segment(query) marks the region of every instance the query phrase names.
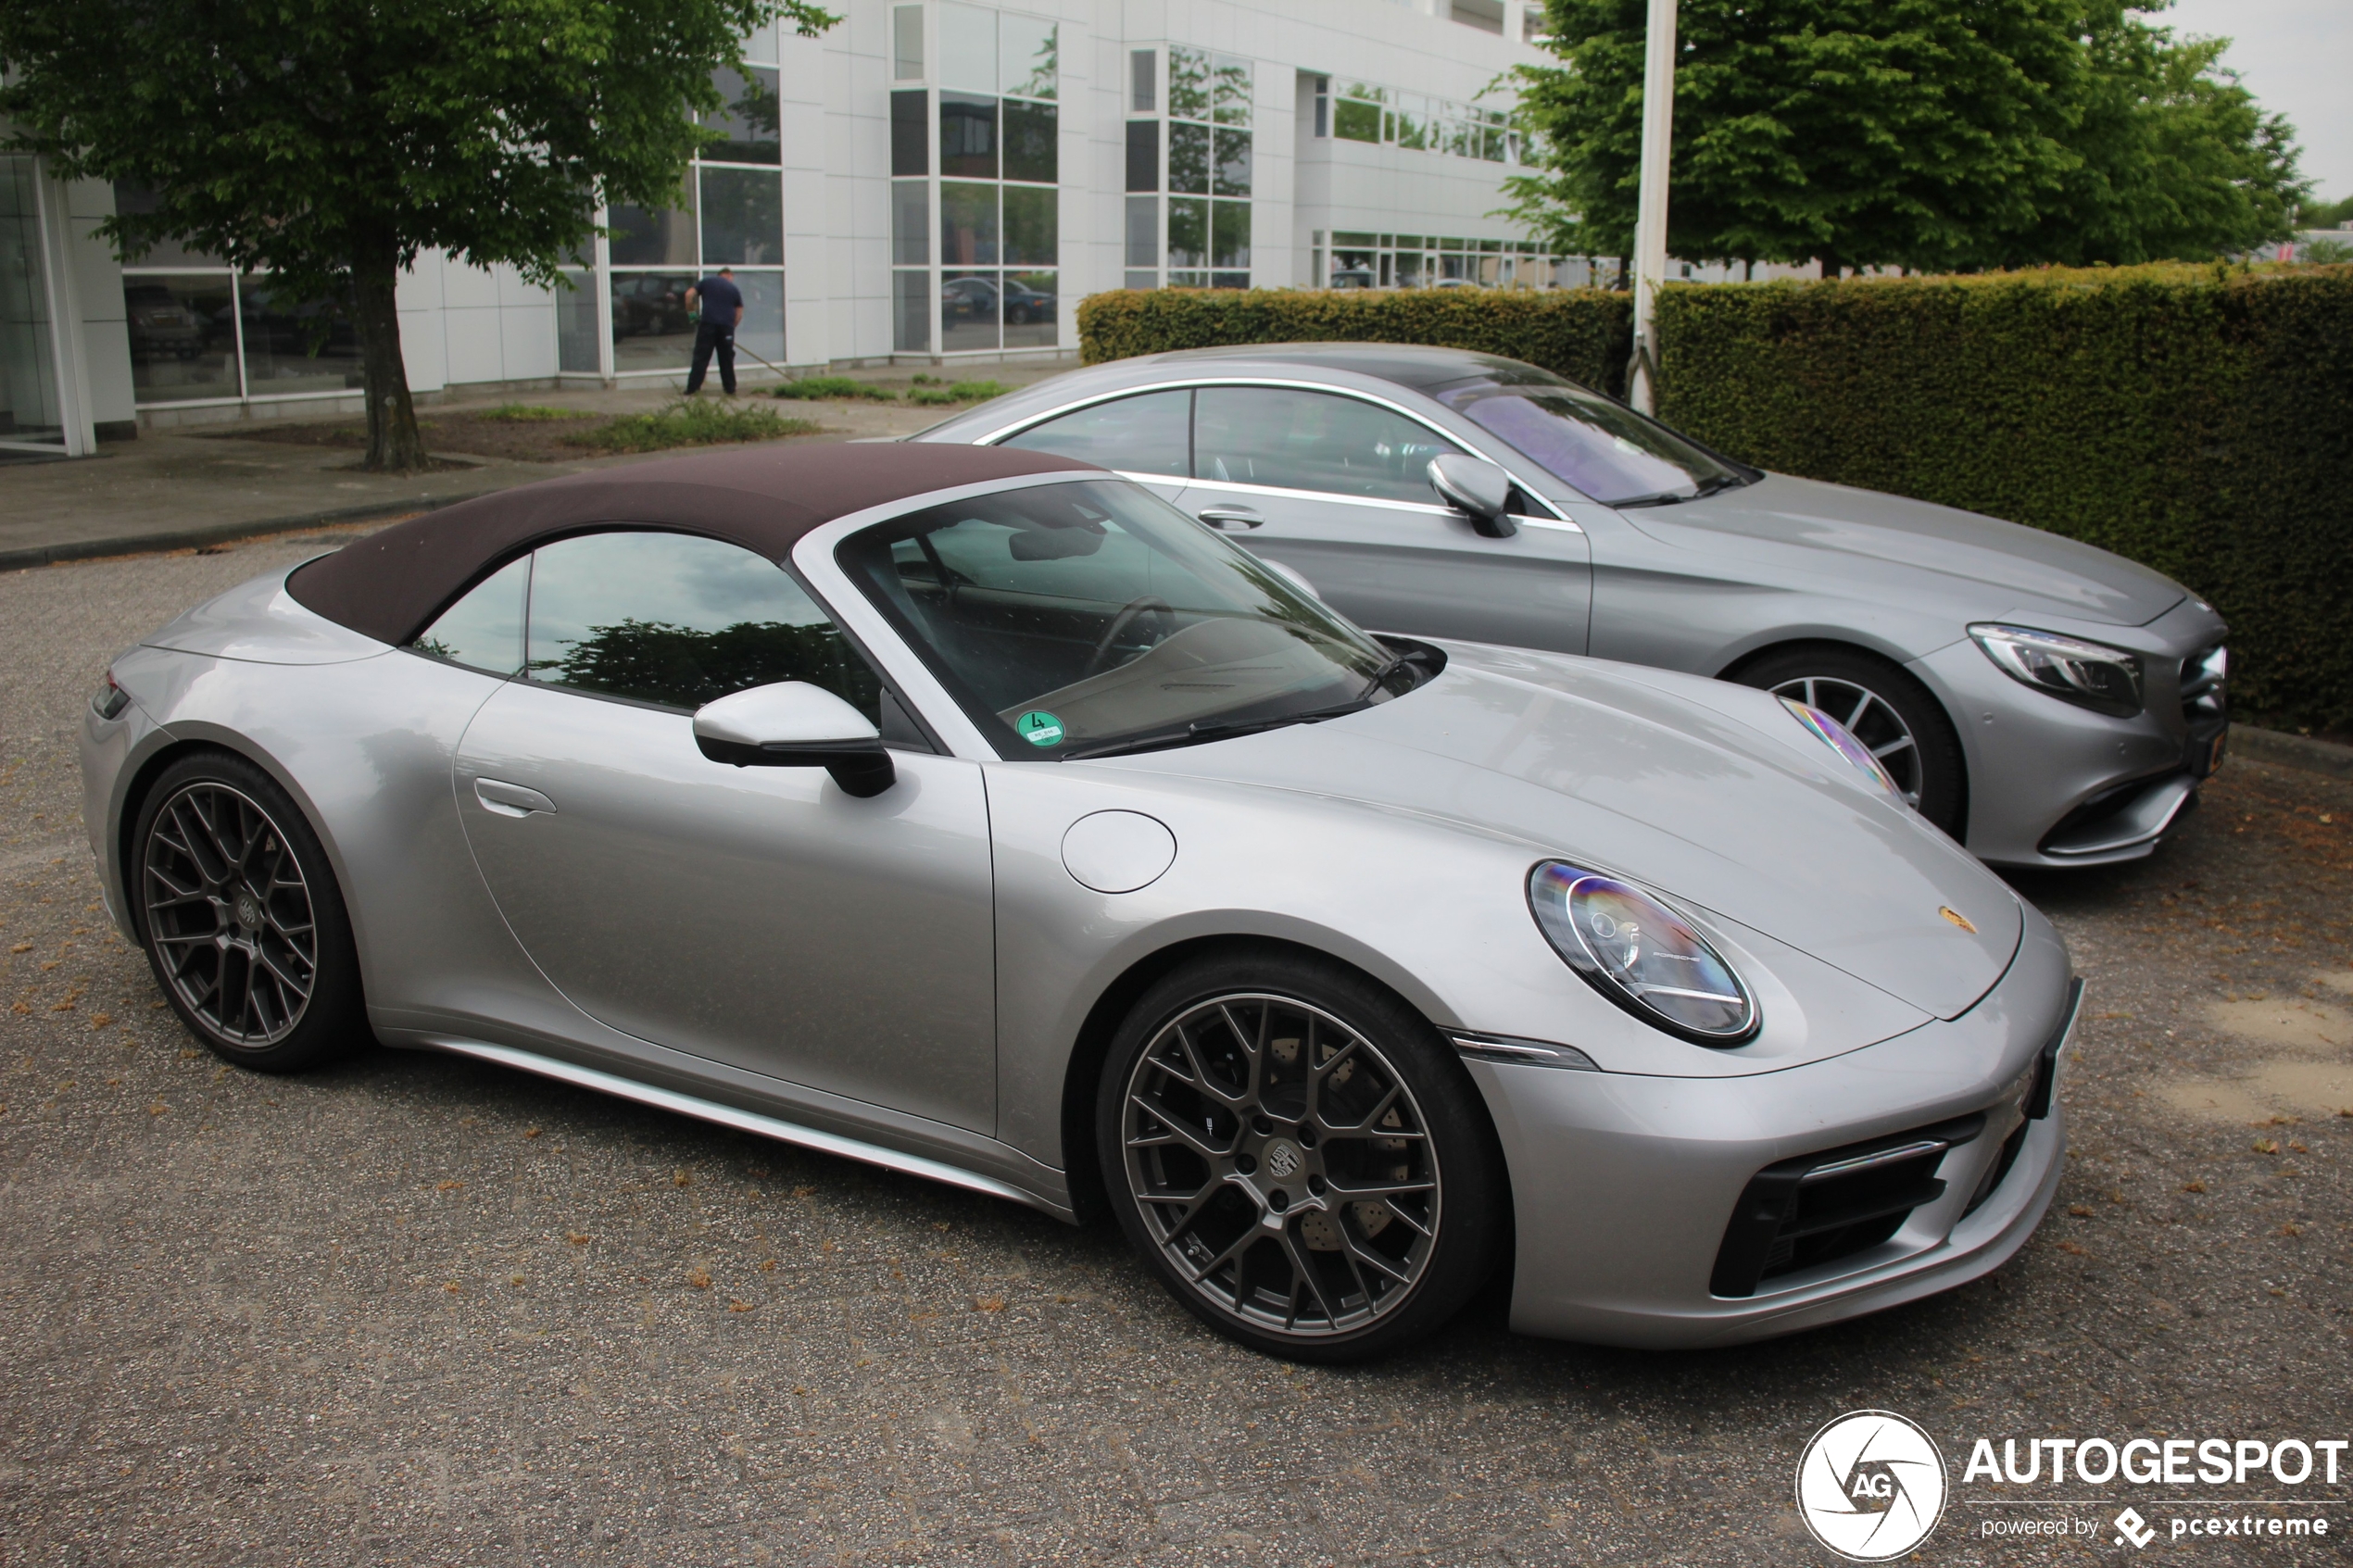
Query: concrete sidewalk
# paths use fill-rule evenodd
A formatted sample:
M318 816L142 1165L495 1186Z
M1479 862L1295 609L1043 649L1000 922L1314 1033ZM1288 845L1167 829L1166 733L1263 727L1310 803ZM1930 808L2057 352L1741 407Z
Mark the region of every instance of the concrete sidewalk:
M540 479L676 454L665 453L541 462L473 458L467 468L411 476L360 472L355 450L247 438L253 424L234 424L143 431L135 441L106 443L93 458L0 464L0 571L92 557L195 546L259 534L414 513ZM796 440L824 442L912 433L958 410L899 403L772 401L748 383L744 402L820 423L822 433ZM675 399L674 386L622 389L547 390L441 403L419 409L422 420L517 402L610 414L648 411ZM1023 385L1068 367L975 367L974 377ZM864 371L855 378L895 387L908 384L908 372ZM359 423L359 420L305 420L301 423Z

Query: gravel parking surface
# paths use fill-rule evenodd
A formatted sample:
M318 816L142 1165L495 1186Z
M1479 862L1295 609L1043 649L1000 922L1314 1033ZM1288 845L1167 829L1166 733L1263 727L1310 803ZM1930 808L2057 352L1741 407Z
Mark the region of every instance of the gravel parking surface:
M2334 1485L2141 1487L1963 1483L1977 1437L2352 1437L2353 783L2239 762L2224 771L2183 838L2137 869L2019 880L2066 932L2093 998L2065 1092L2072 1157L2054 1213L2022 1254L1984 1282L1860 1323L1729 1352L1642 1355L1513 1337L1496 1290L1432 1344L1382 1366L1334 1371L1273 1363L1212 1338L1149 1282L1110 1226L1076 1232L1024 1210L459 1060L376 1050L332 1072L277 1081L228 1070L194 1047L100 913L81 822L72 735L110 653L188 603L321 547L281 539L221 552L98 561L0 576L0 1563L1530 1562L1823 1563L1792 1506L1792 1474L1809 1434L1846 1410L1884 1407L1919 1420L1944 1449L1955 1498L1922 1562L2012 1563L2118 1559L2108 1522L2127 1501L2151 1520L2208 1512L2331 1519L2329 1537L2152 1544L2196 1562L2342 1562L2353 1526L2353 1454ZM1987 1520L2072 1517L2095 1535L1989 1538Z

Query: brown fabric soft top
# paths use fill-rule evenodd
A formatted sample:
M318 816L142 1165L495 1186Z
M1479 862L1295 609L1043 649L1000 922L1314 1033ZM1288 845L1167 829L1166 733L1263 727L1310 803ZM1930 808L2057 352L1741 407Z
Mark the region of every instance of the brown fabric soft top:
M670 527L720 538L781 562L802 535L835 518L937 490L997 479L1049 471L1101 472L1084 461L1038 451L964 445L897 443L754 446L661 460L535 483L461 503L399 523L297 569L286 584L295 599L328 620L388 644L406 644L463 591L527 547L560 535L609 524Z

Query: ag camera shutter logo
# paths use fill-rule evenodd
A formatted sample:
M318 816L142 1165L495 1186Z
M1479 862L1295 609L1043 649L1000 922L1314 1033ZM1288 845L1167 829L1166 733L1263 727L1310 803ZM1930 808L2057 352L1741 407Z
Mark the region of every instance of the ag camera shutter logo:
M1906 1418L1881 1410L1854 1411L1831 1421L1813 1436L1801 1457L1796 1476L1796 1499L1801 1519L1818 1544L1853 1562L1879 1562L1907 1554L1933 1531L1945 1507L1948 1477L1940 1450L1926 1432Z

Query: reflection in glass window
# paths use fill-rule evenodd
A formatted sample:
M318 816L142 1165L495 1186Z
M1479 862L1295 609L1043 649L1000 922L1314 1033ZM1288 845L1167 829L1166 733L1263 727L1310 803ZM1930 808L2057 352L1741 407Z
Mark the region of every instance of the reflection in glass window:
M598 373L599 370L596 295L597 276L592 270L567 270L561 275L570 287L558 289L555 296L558 322L559 369L565 373Z
M1129 192L1153 192L1159 190L1159 141L1160 122L1156 120L1134 120L1127 122L1126 129L1126 190Z
M779 78L776 71L749 66L743 72L724 69L713 73L712 82L724 97L725 107L703 117L704 127L721 133L723 140L704 146L698 156L709 161L776 165L781 163Z
M996 184L942 182L939 188L941 259L951 266L994 265L999 259L998 198L1000 187Z
M347 390L364 385L357 332L340 303L303 299L275 285L268 277L246 277L237 288L248 396L258 396Z
M893 262L904 265L922 265L930 262L929 189L927 182L920 180L900 180L892 184Z
M1208 201L1204 198L1171 198L1168 204L1168 265L1172 268L1201 268L1207 264L1208 240Z
M998 101L971 94L942 93L939 96L940 171L944 176L993 179L999 177L998 128Z
M1173 123L1169 125L1168 185L1171 192L1190 194L1210 194L1210 171L1211 129L1204 125Z
M694 322L685 306L685 295L697 280L698 272L685 270L663 272L612 272L610 290L615 372L674 370L688 365L694 336Z
M1000 347L999 275L995 272L944 271L940 290L941 349L945 352L995 349Z
M1086 408L1034 426L1001 445L1072 457L1114 470L1179 478L1190 473L1189 426L1192 393L1185 388L1126 396Z
M1214 57L1214 119L1218 123L1247 126L1251 123L1252 98L1252 66L1249 60L1222 55Z
M1156 51L1149 49L1130 51L1131 113L1151 114L1156 109L1156 82L1157 69Z
M1227 386L1200 388L1196 398L1193 460L1195 477L1335 494L1437 504L1427 476L1429 459L1459 449L1429 429L1402 415L1353 397L1280 388Z
M930 173L929 150L928 93L919 90L895 92L890 94L892 168L893 176L921 176Z
M744 300L743 317L736 333L738 345L745 350L774 362L785 358L784 343L785 319L783 272L772 270L736 270L734 279Z
M1052 101L1058 94L1058 27L1052 21L1005 12L999 15L1000 46L999 90L1009 95Z
M240 393L235 338L235 305L231 277L218 273L180 276L131 275L123 280L123 295L135 398L139 404L236 397Z
M1053 183L1057 178L1057 107L1051 104L1027 103L1008 99L1002 104L1003 176L1006 180Z
M1349 83L1333 106L1332 135L1337 138L1378 144L1382 139L1381 88L1363 83Z
M1007 271L1002 279L1003 345L1006 348L1052 346L1057 343L1058 322L1057 274L1051 270Z
M702 260L705 265L774 265L782 262L783 223L780 178L774 170L704 167L700 171Z
M1051 187L1027 187L1008 184L1002 191L1003 261L1010 265L1051 267L1056 263L1058 189Z
M1210 64L1206 51L1176 46L1169 50L1168 113L1175 118L1205 120L1211 118Z
M1220 129L1215 133L1215 156L1212 194L1222 196L1246 197L1252 194L1252 133Z
M497 571L451 605L411 645L419 652L503 677L514 676L523 666L525 607L532 560L527 554Z
M1213 204L1213 226L1210 264L1213 268L1240 270L1247 269L1251 264L1252 225L1252 204L1245 202L1218 201Z
M544 546L535 554L528 609L526 674L534 681L689 710L736 691L787 680L808 681L844 697L872 720L880 720L880 682L815 602L780 568L746 549L707 538L652 532L597 533Z
M607 222L612 232L610 239L610 258L611 266L695 266L698 261L698 231L691 183L677 208L651 209L626 204L610 207Z
M929 271L900 271L893 274L893 309L894 350L903 352L929 352L931 345L930 327L933 304Z
M1130 268L1156 268L1159 264L1158 200L1148 197L1129 197L1126 203L1125 246L1126 265Z

